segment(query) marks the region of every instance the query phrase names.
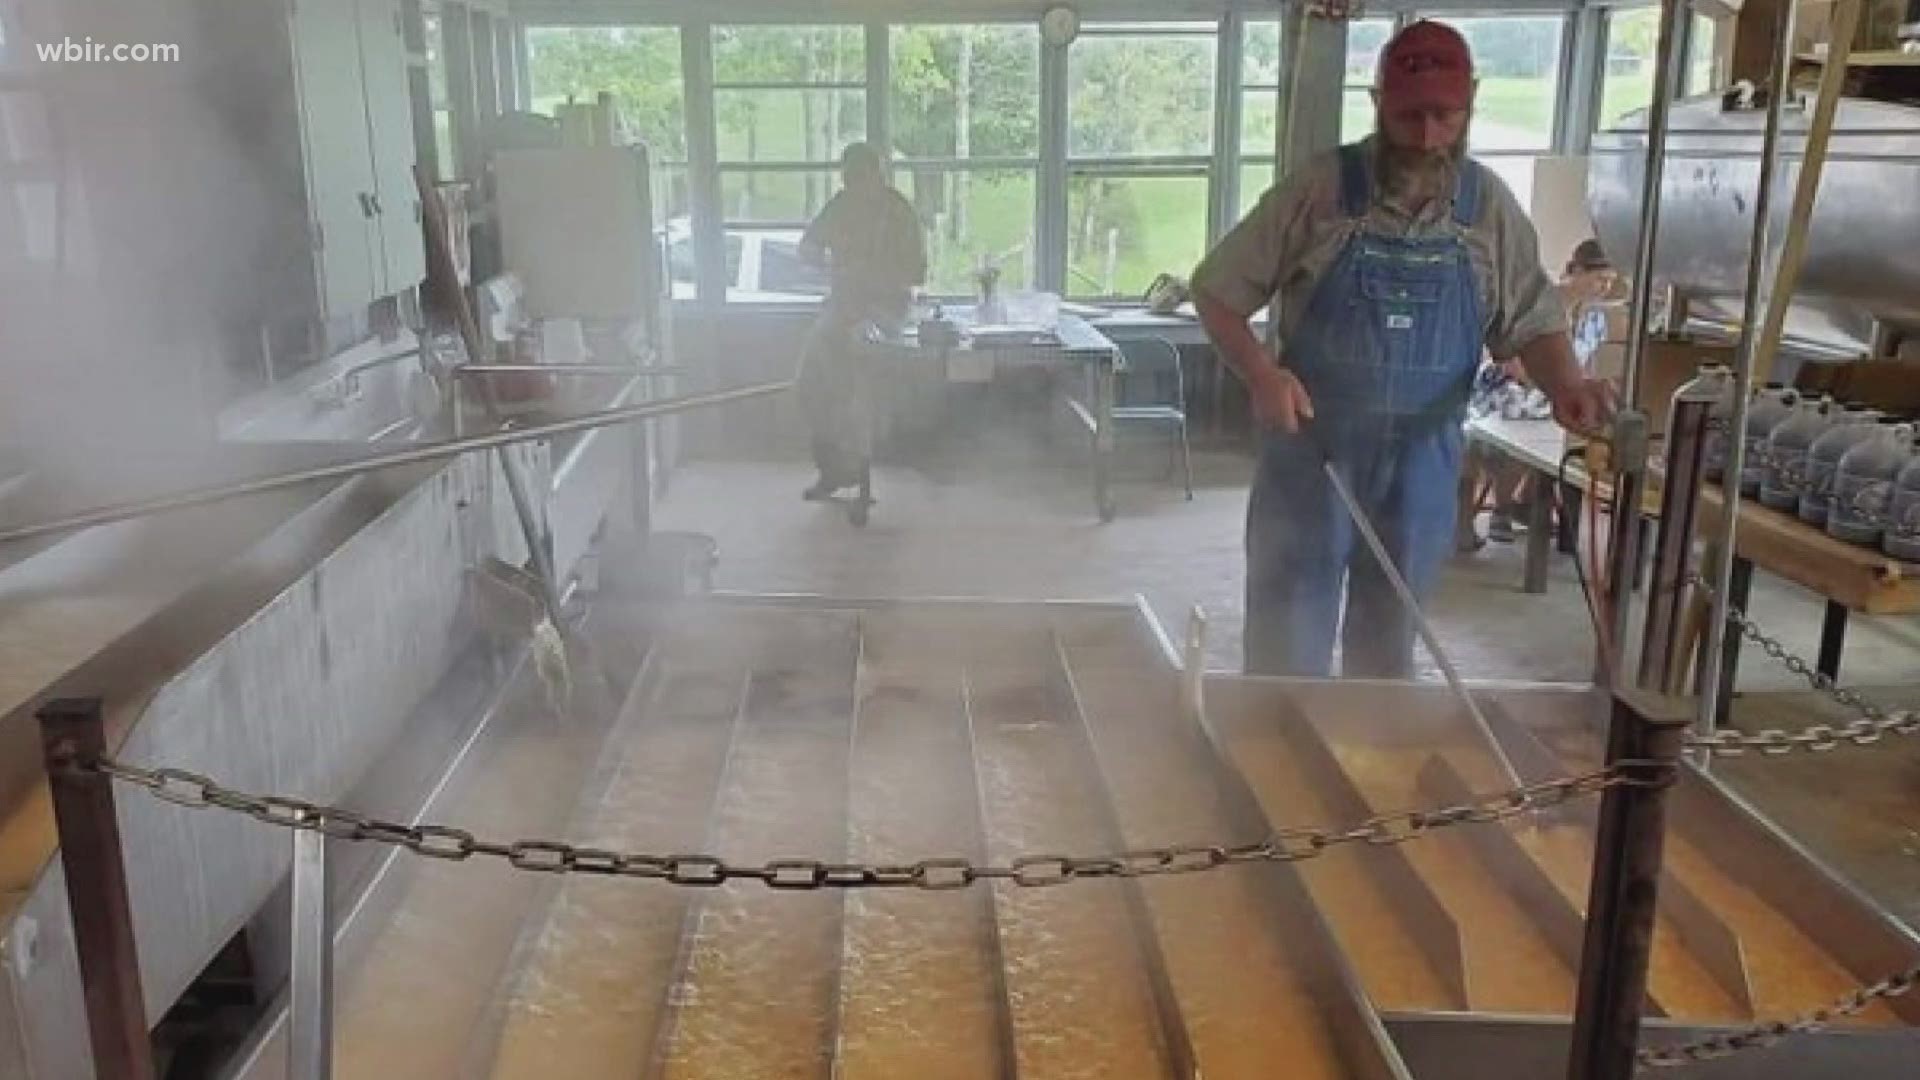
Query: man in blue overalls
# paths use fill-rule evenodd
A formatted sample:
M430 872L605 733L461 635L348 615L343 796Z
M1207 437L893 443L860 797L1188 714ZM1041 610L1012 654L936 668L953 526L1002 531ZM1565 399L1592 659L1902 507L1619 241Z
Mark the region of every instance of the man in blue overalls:
M1506 185L1464 154L1475 89L1471 51L1456 30L1425 20L1403 29L1383 50L1374 90L1376 134L1310 162L1276 187L1196 268L1192 286L1201 319L1224 359L1245 382L1264 436L1248 511L1245 666L1253 674L1328 675L1337 631L1345 676L1404 678L1412 676L1413 623L1352 525L1321 464L1330 459L1355 491L1401 572L1420 596L1430 595L1453 544L1464 409L1483 347L1499 359L1518 358L1568 428L1593 431L1605 422L1613 403L1606 384L1585 377L1573 357L1563 305L1541 266L1534 229ZM1249 326L1249 317L1271 301L1279 323L1280 354L1270 355Z

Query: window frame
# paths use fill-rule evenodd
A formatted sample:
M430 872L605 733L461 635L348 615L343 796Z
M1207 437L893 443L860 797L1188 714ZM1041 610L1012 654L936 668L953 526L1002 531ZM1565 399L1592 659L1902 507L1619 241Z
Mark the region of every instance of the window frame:
M727 80L716 77L718 34L731 29L764 29L768 24L733 21L711 23L702 28L707 41L707 66L702 73L713 127L709 137L713 155L710 195L714 200L713 213L723 245L727 236L740 235L744 246L753 233L785 233L806 228L807 220L734 217L725 201L726 184L729 177L761 175L817 175L824 178L822 207L838 188L839 150L830 148L831 159L767 159L751 161L727 157L721 150L718 114L722 95L730 93L825 92L832 101L838 94L859 92L861 100L861 140L873 140L874 92L868 82L874 70L872 52L874 37L870 23L824 19L815 21L775 24L796 32L850 29L859 32L859 80L844 78L793 80ZM721 283L723 294L715 299L724 304L817 304L825 297L799 293L771 300L737 290L737 274ZM704 302L708 289L701 288L696 291ZM695 228L696 244L702 230Z
M1565 119L1572 106L1570 99L1577 75L1575 56L1581 24L1574 7L1535 7L1437 9L1431 7L1403 14L1401 22L1426 17L1444 21L1501 19L1554 20L1559 24L1550 111L1545 128L1545 142L1537 148L1482 148L1469 145L1469 152L1474 159L1485 163L1523 160L1532 162L1566 153ZM1513 192L1523 211L1530 211L1530 190Z
M1239 21L1221 17L1168 20L1164 18L1111 16L1083 26L1074 44L1089 39L1161 38L1174 36L1212 39L1214 49L1208 124L1208 146L1205 153L1075 154L1071 148L1073 47L1066 49L1065 97L1061 111L1066 125L1058 140L1062 151L1062 189L1058 202L1061 219L1054 235L1060 239L1059 251L1046 253L1057 269L1056 291L1065 299L1082 303L1105 304L1138 303L1127 292L1082 294L1074 291L1070 236L1072 189L1075 181L1141 178L1200 179L1203 183L1203 215L1200 225L1204 248L1218 238L1216 207L1221 196L1223 155L1237 158L1237 153L1228 155L1219 131L1222 100L1223 45L1229 34L1239 35ZM1239 41L1236 35L1228 52L1237 59ZM1186 268L1170 267L1165 271L1180 272Z
M1237 41L1233 57L1238 69L1232 74L1233 92L1236 99L1231 137L1235 145L1229 159L1219 164L1223 175L1215 182L1228 188L1222 198L1227 208L1219 224L1221 232L1230 227L1253 205L1247 201L1244 180L1248 167L1267 167L1272 178L1268 186L1278 181L1279 149L1276 143L1251 152L1246 142L1245 120L1250 102L1257 93L1271 96L1277 116L1282 91L1287 77L1285 49L1285 18L1278 15L1270 17L1263 15L1235 19ZM1246 60L1249 32L1256 27L1272 26L1279 41L1280 52L1276 62L1275 81L1271 83L1250 82Z
M1250 170L1285 168L1273 149L1243 144L1245 106L1260 95L1281 93L1277 83L1248 80L1243 55L1250 28L1277 23L1272 9L1237 0L1219 0L1203 12L1189 8L1158 15L1122 10L1090 11L1074 45L1039 45L1037 155L891 158L888 165L897 177L914 170L962 174L1032 172L1035 189L1031 275L1033 287L1075 296L1068 283L1071 184L1082 178L1183 177L1201 180L1208 191L1204 235L1209 244L1239 219ZM728 4L708 19L676 15L659 4L639 4L630 16L608 14L569 19L556 2L535 3L529 16L543 26L600 25L673 28L681 31L687 147L686 175L696 245L711 249L698 258L705 271L694 304L754 307L782 302L727 297L718 253L728 234L795 228L799 222L744 222L730 216L721 204L722 175L833 169L834 162L721 160L714 95L740 89L838 88L864 94L867 140L891 150L894 34L901 29L966 25L1038 27L1035 15L973 0L963 0L947 11L906 13L830 4L790 17L775 10ZM1118 155L1071 152L1071 67L1078 42L1161 31L1176 23L1186 35L1215 40L1211 139L1205 153ZM1581 152L1598 120L1606 36L1612 13L1642 6L1613 0L1445 4L1385 4L1370 15L1397 28L1416 18L1553 18L1559 20L1561 49L1556 73L1550 146L1526 150L1474 150L1482 159L1527 158ZM859 28L863 43L863 72L801 82L715 80L714 33L717 29L768 26ZM1371 88L1371 73L1342 79L1341 97ZM1125 295L1091 299L1091 303L1134 302ZM1364 133L1342 132L1344 140Z
M1005 19L947 20L916 19L912 21L887 21L883 27L888 44L886 84L881 107L887 118L889 142L892 134L892 108L895 98L892 63L894 34L908 28L1014 27L1031 30L1034 51L1034 108L1035 137L1032 155L895 156L887 146L890 177L897 183L901 174L922 171L946 174L1019 173L1030 177L1033 188L1030 247L1026 255L1025 277L1030 287L1038 288L1044 269L1041 219L1044 212L1041 178L1045 157L1045 112L1042 102L1044 95L1046 46L1036 21ZM969 293L941 291L929 281L925 294L940 300L964 299ZM930 264L935 253L929 244ZM929 264L930 278L936 269Z

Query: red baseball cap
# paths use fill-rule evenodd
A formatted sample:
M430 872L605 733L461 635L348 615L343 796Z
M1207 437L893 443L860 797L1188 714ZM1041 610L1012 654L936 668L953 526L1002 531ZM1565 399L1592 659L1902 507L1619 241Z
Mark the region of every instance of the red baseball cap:
M1474 87L1473 61L1468 43L1457 30L1436 21L1419 20L1392 37L1381 54L1377 83L1383 105L1464 109L1471 107Z

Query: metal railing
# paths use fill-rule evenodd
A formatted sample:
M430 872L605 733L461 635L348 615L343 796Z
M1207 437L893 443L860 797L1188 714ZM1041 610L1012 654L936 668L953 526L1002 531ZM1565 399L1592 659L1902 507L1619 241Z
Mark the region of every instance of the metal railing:
M391 449L343 461L155 496L71 514L29 525L0 530L0 545L178 510L195 508L246 496L300 486L312 482L345 479L368 471L442 460L475 451L490 450L583 431L772 395L792 388L788 380L671 397L496 432L451 438L428 444Z

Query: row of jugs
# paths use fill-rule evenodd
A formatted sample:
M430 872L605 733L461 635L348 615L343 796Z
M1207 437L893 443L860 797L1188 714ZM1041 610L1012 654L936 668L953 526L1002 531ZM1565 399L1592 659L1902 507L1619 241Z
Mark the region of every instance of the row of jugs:
M1920 445L1916 445L1914 427L1860 404L1835 404L1830 397L1805 395L1778 384L1767 384L1750 401L1744 435L1746 450L1740 481L1742 493L1850 543L1878 547L1896 558L1920 562ZM1705 469L1709 481L1723 478L1729 449L1724 426L1731 416L1733 387L1730 378L1709 416L1717 422L1707 441Z

